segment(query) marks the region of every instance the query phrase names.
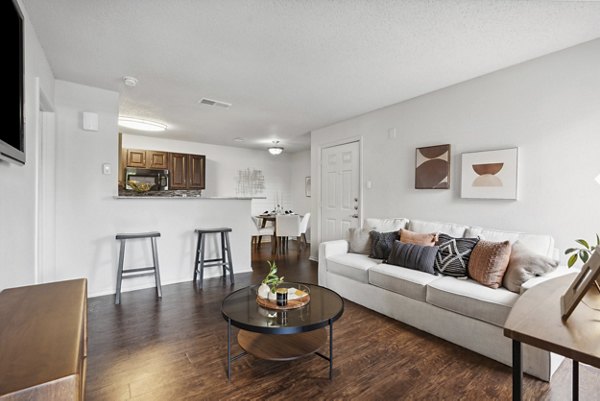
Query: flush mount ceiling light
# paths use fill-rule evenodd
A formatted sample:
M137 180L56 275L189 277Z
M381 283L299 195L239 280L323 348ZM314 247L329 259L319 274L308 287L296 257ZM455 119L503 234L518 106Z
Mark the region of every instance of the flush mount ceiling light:
M282 153L284 149L283 147L278 146L276 145L280 142L278 141L273 141L273 146L268 148L269 153L273 155L278 155Z
M119 117L118 124L122 127L138 130L145 131L158 132L167 130L167 125L160 123L152 121L135 118L129 117Z
M131 87L135 87L138 83L138 79L134 77L130 76L124 76L123 79L124 84L127 86Z

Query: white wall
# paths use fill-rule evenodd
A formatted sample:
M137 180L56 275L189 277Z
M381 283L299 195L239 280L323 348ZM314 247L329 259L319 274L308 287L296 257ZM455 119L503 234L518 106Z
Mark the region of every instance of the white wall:
M287 208L293 207L290 190L289 164L291 159L291 155L284 153L278 156L271 155L265 150L257 150L207 144L128 134L123 134L123 147L128 148L199 154L206 155L206 188L203 192L203 196L236 196L237 183L236 179L239 170L254 169L261 170L264 176L266 191L261 195L267 198L252 200L252 213L257 214L273 208L278 198L281 202L282 207Z
M293 210L301 214L311 211L311 198L305 195L305 177L310 176L311 174L311 167L310 150L296 152L291 154L289 159L290 179L290 194Z
M35 251L37 246L36 237L36 201L37 195L36 177L39 160L36 151L39 141L37 130L39 103L38 89L35 82L39 77L39 88L51 102L54 96L54 81L53 74L21 0L18 1L25 18L24 28L25 74L25 131L26 163L23 167L0 161L0 290L10 287L31 284L36 281Z
M115 288L118 247L114 234L121 232L161 231L162 236L158 241L161 272L163 284L191 280L193 269L195 238L192 230L199 227L229 226L233 228L231 239L234 268L236 272L250 271L250 200L168 199L114 199L117 191L118 143L118 93L62 81L56 81L57 141L57 186L56 257L57 261L56 280L78 277L88 277L90 296L113 293ZM127 251L125 267L150 266L149 242L133 241ZM100 131L88 132L81 129L81 114L83 110L98 113ZM153 278L148 276L124 281L124 291L153 285ZM113 175L102 175L102 163L110 163L113 168ZM219 275L218 268L206 272L208 276ZM180 151L194 151L188 147ZM214 250L214 242L209 249Z
M321 146L344 138L363 137L363 217L393 216L463 223L510 230L552 234L562 250L572 245L575 238L592 238L600 229L600 186L593 180L600 170L600 40L596 40L506 69L314 131L311 136L313 196L313 213L317 216L320 197L319 163ZM519 146L520 151L519 174L520 184L518 201L460 199L460 154L466 152L500 149ZM452 144L451 190L414 190L415 148L446 143ZM389 128L397 128L398 139L388 139ZM316 257L318 241L312 241L312 256ZM367 180L372 181L372 189L365 189ZM318 232L313 219L313 237Z

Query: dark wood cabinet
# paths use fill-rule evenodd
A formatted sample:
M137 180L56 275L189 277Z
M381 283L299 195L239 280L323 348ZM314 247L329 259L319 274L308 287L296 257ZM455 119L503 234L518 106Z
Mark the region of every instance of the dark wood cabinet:
M169 169L169 159L168 157L169 153L160 151L130 149L126 149L126 166L129 167L150 168L157 169Z
M188 163L188 159L186 154L171 153L169 154L170 174L170 178L169 189L187 189Z
M146 156L147 164L146 162L148 168L161 169L168 169L169 165L168 153L159 151L146 151Z
M189 155L189 164L188 185L190 189L205 189L205 156L201 155Z
M146 168L146 151L144 150L131 149L127 149L126 156L126 167L137 167Z
M170 189L205 189L205 156L201 155L170 153L169 159L170 169Z

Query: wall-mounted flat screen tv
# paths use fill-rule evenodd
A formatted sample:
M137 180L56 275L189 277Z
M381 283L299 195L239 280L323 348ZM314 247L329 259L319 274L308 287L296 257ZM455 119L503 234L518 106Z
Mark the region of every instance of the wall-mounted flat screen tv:
M24 102L24 62L23 39L23 15L16 0L1 1L1 18L5 34L4 51L4 81L3 88L6 92L7 105L5 106L7 123L0 131L0 159L19 164L25 164Z

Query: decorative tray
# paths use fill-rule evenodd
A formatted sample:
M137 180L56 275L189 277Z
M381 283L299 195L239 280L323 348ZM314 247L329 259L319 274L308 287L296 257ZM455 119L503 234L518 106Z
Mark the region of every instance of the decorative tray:
M275 295L271 293L269 294L274 298L265 298L260 296L257 288L257 296L256 301L258 305L265 308L275 310L287 310L296 309L302 307L310 302L310 289L305 285L297 283L283 282L276 286L278 290L283 289L287 289L288 299L286 305L278 305Z

